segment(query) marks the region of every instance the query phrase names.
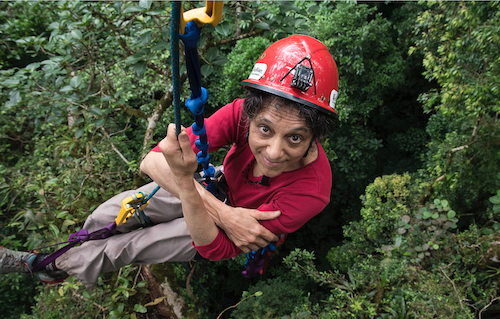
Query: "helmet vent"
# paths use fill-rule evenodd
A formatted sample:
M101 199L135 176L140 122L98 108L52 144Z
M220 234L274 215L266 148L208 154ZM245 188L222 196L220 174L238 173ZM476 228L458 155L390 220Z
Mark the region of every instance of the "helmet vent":
M307 55L301 60L282 77L280 81L284 80L292 70L296 69L291 83L291 87L297 88L304 92L305 92L312 86L311 82L316 83L313 67L309 55ZM311 66L309 67L300 63L307 59ZM314 85L314 93L316 96L316 85ZM313 79L315 81L310 81Z

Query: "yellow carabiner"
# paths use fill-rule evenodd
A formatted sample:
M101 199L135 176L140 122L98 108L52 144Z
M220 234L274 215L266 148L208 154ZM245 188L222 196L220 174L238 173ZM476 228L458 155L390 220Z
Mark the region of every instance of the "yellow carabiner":
M143 210L150 202L142 203L145 197L144 193L140 192L132 195L132 196L125 198L122 202L122 206L120 211L115 221L117 226L122 224L126 222L128 218L130 218L136 210Z
M221 21L222 17L223 5L223 1L206 1L205 7L193 9L188 11L181 14L180 23L180 33L183 34L185 33L185 28L186 24L190 21L195 21L199 28L205 24L210 24L214 27ZM182 7L181 5L181 10L183 10Z

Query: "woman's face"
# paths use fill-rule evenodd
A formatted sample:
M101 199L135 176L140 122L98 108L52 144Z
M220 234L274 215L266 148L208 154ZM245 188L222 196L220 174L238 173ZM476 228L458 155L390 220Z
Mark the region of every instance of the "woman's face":
M256 161L254 167L253 176L259 176L264 175L270 177L274 177L285 171L293 170L305 165L305 160L304 155L310 147L313 135L306 123L297 110L286 107L275 106L276 101L270 100L260 113L254 116L250 123L248 140L250 148L255 157Z

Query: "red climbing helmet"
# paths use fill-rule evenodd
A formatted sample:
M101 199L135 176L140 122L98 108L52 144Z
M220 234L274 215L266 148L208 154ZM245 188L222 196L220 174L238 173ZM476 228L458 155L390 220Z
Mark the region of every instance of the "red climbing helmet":
M338 93L338 71L335 61L324 44L310 36L300 35L293 35L273 43L265 50L258 59L248 79L241 82L240 85L257 89L315 108L329 115L336 115L335 105Z

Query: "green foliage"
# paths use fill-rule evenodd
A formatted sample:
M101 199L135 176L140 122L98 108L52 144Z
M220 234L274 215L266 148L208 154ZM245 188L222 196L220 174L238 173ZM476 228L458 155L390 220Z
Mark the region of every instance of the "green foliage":
M426 257L431 256L432 250L438 250L443 243L450 237L449 231L457 228L458 219L455 212L448 205L448 200L443 200L435 199L433 204L423 207L416 213L409 215L403 215L398 222L398 226L397 233L401 235L406 234L405 236L396 237L394 245L384 245L380 248L387 252L387 257L392 257L394 249L399 253L413 258L412 262L420 262Z
M238 41L231 53L227 55L228 61L224 67L223 76L227 79L225 82L225 86L221 88L219 104L225 103L244 96L244 89L239 86L239 82L245 79L250 73L258 57L271 43L268 39L260 37L253 38L243 39Z
M498 99L498 90L497 86L500 63L498 58L500 41L499 32L499 4L495 2L456 2L454 3L429 3L429 9L420 15L418 20L420 31L424 32L423 36L417 43L417 47L425 52L423 63L426 68L425 74L427 78L437 80L441 87L439 92L431 93L426 99L426 107L430 110L436 108L440 110L445 114L452 114L475 117L490 111L499 111L497 103Z
M313 318L338 318L353 317L368 318L377 314L384 318L425 318L444 317L467 318L479 312L496 311L489 308L498 294L499 285L497 256L500 256L500 250L497 244L498 233L474 226L456 234L458 217L446 199L435 199L423 207L418 206L419 193L426 188L410 187L412 181L408 175L394 175L378 178L367 187L361 220L344 227L346 243L332 249L328 256L334 270L329 272L316 270L314 263L314 254L297 249L283 260L293 271L303 273L323 285L328 285L332 288L330 298L322 305L305 304ZM495 228L496 223L491 223L491 230ZM497 201L494 195L491 202Z
M432 139L428 147L427 162L427 173L434 178L442 177L442 182L434 184L435 191L446 197L462 211L475 213L483 210L485 204L479 204L478 200L485 201L488 193L494 192L495 186L494 174L499 171L500 158L498 153L499 129L497 119L499 100L497 84L498 80L500 43L498 32L500 18L497 2L455 2L451 3L427 3L427 10L420 15L417 21L417 30L421 35L410 52L421 52L424 56L425 77L437 82L441 87L430 92L422 93L420 98L427 112L435 112L430 121L427 130ZM486 222L486 216L476 215L481 223Z
M260 281L244 294L251 295L258 292L262 292L262 296L255 298L249 298L241 302L231 314L231 317L236 319L251 318L273 318L294 312L296 305L301 304L305 298L303 289L307 281L296 276L283 275L279 277L265 281Z
M102 280L101 277L95 289L89 290L85 289L81 283L77 282L71 277L60 285L47 285L39 287L40 293L36 298L37 303L31 315L23 315L22 318L30 319L43 318L62 318L60 317L83 318L105 316L108 318L132 319L136 318L142 313L146 313L148 304L144 301L149 301L149 293L147 289L147 283L144 281L139 281L139 274L140 268L136 266L127 266L122 268L117 276Z
M395 86L403 80L403 73L406 68L400 52L395 45L391 36L392 30L391 23L379 13L375 13L376 8L365 5L358 5L352 2L334 4L326 2L322 4L321 9L316 13L317 20L312 35L323 41L330 50L338 65L340 77L338 107L340 120L352 123L358 121L366 121L370 113L384 104L384 91Z

